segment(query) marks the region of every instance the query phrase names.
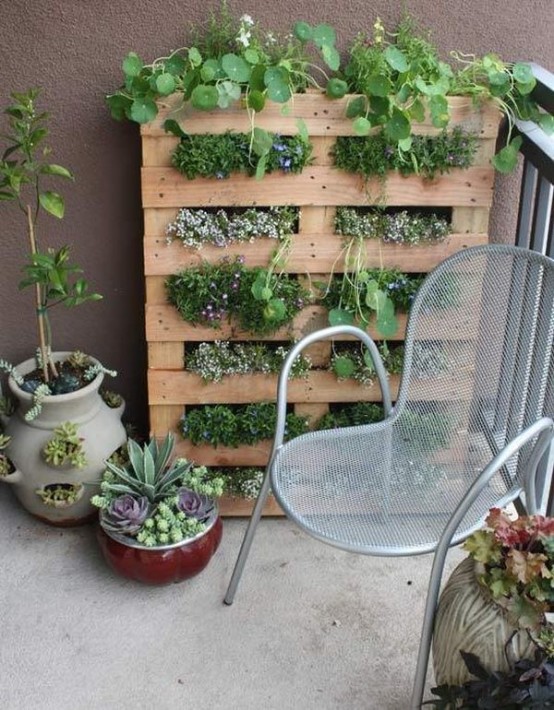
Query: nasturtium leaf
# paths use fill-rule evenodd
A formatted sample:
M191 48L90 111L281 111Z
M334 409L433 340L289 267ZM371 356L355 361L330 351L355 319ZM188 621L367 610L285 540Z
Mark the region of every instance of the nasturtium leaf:
M197 68L195 70L188 72L183 78L181 87L183 95L183 100L186 101L191 98L192 92L197 85L199 85L201 79L200 72Z
M391 140L395 142L409 137L411 133L411 125L409 120L404 113L395 107L392 112L392 114L389 119L385 124L385 135Z
M503 148L493 157L491 162L497 171L504 174L512 172L517 165L519 148L521 147L522 140L521 136L517 136L507 145Z
M516 82L524 84L531 83L529 82L534 81L534 77L531 68L527 63L518 62L513 65L512 73L514 78Z
M39 199L40 205L49 213L59 219L62 219L64 215L65 209L64 201L61 195L57 193L49 191L40 194Z
M230 98L221 84L217 84L216 88L218 93L217 106L222 109L228 108L231 102Z
M110 110L111 116L116 120L121 121L126 118L130 118L130 108L132 104L132 100L128 97L117 94L106 97L106 101Z
M122 64L122 68L125 74L130 77L134 77L139 75L143 68L143 63L136 53L130 52L124 59Z
M396 100L398 104L405 104L413 94L413 91L410 85L406 83L402 85L400 89L396 95ZM392 83L391 86L392 88Z
M552 135L554 132L554 115L543 113L538 118L538 123L544 132L548 135Z
M323 59L328 67L333 71L338 71L340 67L340 55L338 51L335 47L330 45L324 44L321 49Z
M256 180L260 180L264 177L267 165L268 155L266 154L261 156L258 161L256 166L255 177Z
M298 118L296 121L296 125L298 129L298 133L299 135L305 143L309 143L309 131L304 119Z
M354 318L351 312L338 308L334 308L329 311L328 318L329 323L331 326L346 325L352 325L354 321Z
M371 122L366 118L362 116L356 118L352 126L354 131L357 135L362 136L368 135L372 127Z
M221 72L221 67L219 63L216 59L210 58L205 61L202 65L200 71L200 75L201 79L205 82L209 82L217 78L219 73Z
M200 110L210 110L215 109L218 104L219 95L215 86L200 84L194 88L191 94L191 102L194 107Z
M280 321L284 319L286 315L286 307L284 302L280 299L274 298L269 301L263 311L263 315L265 320L276 322Z
M73 179L72 173L66 168L62 166L55 164L50 164L42 166L40 173L53 175L69 179Z
M251 48L248 48L244 51L243 56L246 62L252 65L256 65L259 60L259 53L255 50Z
M368 350L364 350L363 357L364 364L367 369L371 372L375 372L375 366L371 355L369 351Z
M369 77L366 84L368 92L372 95L381 97L385 97L392 92L393 87L391 81L385 76L380 74L376 74Z
M350 100L348 103L346 110L346 114L347 118L352 119L361 116L365 116L367 111L367 101L365 96L359 96Z
M290 100L292 94L290 86L288 83L279 78L275 78L267 84L267 95L269 99L277 103L285 103Z
M418 76L415 81L415 85L418 90L419 91L423 94L426 95L430 95L431 92L429 87L423 78Z
M490 84L497 86L504 85L509 83L509 75L504 71L499 71L494 69L489 71L487 75Z
M384 117L388 117L390 110L390 105L391 103L389 97L385 97L371 96L369 100L369 104L371 109L376 115Z
M338 78L331 78L328 82L326 88L326 94L331 98L335 99L339 99L345 96L348 90L348 86L346 82Z
M398 146L399 150L406 152L410 150L411 150L412 145L413 141L413 137L411 135L406 138L407 139L402 139L398 141Z
M433 126L440 128L443 128L447 126L449 121L449 112L447 100L444 96L436 95L430 97L429 102L429 109L430 109Z
M536 86L536 81L533 76L531 81L525 83L521 82L516 82L516 87L521 95L528 95L533 91Z
M221 62L222 67L228 77L234 81L239 83L248 82L251 72L251 67L243 58L235 54L230 53L223 56Z
M268 301L272 298L273 294L273 290L266 286L261 290L261 299L267 301Z
M415 99L408 111L410 117L413 121L421 123L425 120L425 108L423 102L419 99Z
M184 73L186 69L186 60L180 54L176 53L167 58L164 63L164 70L174 76L178 76Z
M202 56L199 50L195 47L191 47L188 51L188 58L191 63L194 67L199 67L202 63Z
M347 378L351 377L354 373L356 368L354 361L350 357L346 356L339 356L333 359L333 370L335 374L338 378Z
M163 127L164 131L171 134L181 138L185 137L187 135L182 129L177 121L173 119L168 119L164 122Z
M307 42L311 40L313 35L313 31L311 26L307 23L303 21L297 21L293 27L293 34L299 41L303 42Z
M232 81L224 81L217 85L221 86L229 98L231 100L236 101L240 99L241 95L241 89L240 85Z
M247 106L257 112L263 110L265 103L265 95L261 91L257 90L250 90L247 95Z
M272 82L278 80L287 83L289 79L289 71L285 67L279 66L275 66L273 67L269 67L265 70L264 75L264 83L266 87Z
M336 39L336 34L334 28L327 24L320 24L313 28L313 34L312 38L314 42L318 47L322 48L325 46L334 46Z
M257 91L262 92L265 90L266 86L264 78L267 68L262 64L258 64L253 67L250 78L249 83L250 88Z
M391 68L400 73L403 73L407 71L409 67L409 63L405 54L397 47L393 45L388 45L384 52L385 59Z
M256 278L251 287L251 292L255 300L263 300L262 294L266 283L265 279L262 275L261 277Z
M169 95L174 91L176 86L174 76L170 73L166 72L156 77L155 83L157 91L163 96Z
M366 284L366 288L370 290L378 290L378 285L374 279L370 279L369 271L363 270L358 273L358 282Z
M398 329L398 322L396 316L385 311L381 312L376 319L376 326L379 332L383 337L388 338L394 337Z
M133 99L130 109L130 115L132 120L142 124L154 120L157 115L158 111L156 104L152 99L145 97Z
M267 155L271 149L273 142L273 138L271 134L265 130L258 127L254 127L253 132L252 148L255 154L261 157Z

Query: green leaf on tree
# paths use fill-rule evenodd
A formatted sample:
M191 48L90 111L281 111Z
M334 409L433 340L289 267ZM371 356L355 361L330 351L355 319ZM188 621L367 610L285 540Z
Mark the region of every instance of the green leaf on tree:
M39 197L40 205L50 214L60 219L63 219L65 208L64 201L61 195L57 193L49 191L40 194Z

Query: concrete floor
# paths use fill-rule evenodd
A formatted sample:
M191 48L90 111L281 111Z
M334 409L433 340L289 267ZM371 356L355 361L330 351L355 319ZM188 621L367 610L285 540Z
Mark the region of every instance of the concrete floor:
M405 710L408 706L431 557L401 559L368 558L342 552L311 539L285 520L262 520L234 606L224 607L222 599L245 527L245 520L226 520L222 545L206 570L193 580L168 587L151 588L119 578L107 568L97 547L92 526L62 531L37 522L21 509L6 486L0 486L0 533L3 541L0 586L0 709L5 710L138 710L145 708L224 710ZM451 553L450 568L463 557L459 550Z

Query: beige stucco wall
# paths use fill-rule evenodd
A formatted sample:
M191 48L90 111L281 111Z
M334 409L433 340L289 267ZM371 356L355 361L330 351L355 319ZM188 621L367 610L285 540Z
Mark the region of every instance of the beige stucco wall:
M122 373L114 385L128 400L133 420L145 422L145 360L141 239L142 231L139 176L140 152L137 126L113 123L103 103L103 95L119 85L121 59L132 48L149 61L186 42L188 22L204 20L207 9L219 3L175 0L40 0L3 0L0 17L0 106L6 106L11 91L42 85L45 105L53 116L51 141L57 162L72 168L76 176L75 184L62 185L67 201L66 219L60 223L47 217L41 226L43 242L58 245L71 242L76 260L81 263L91 284L105 296L103 303L86 305L77 311L60 311L54 314L55 342L61 350L76 346L93 354ZM531 59L554 71L553 25L554 0L409 0L405 4L414 16L433 29L434 40L445 54L451 49L479 53L494 50L507 59ZM288 31L293 20L326 21L336 26L342 50L358 31L370 31L377 14L390 26L400 17L404 3L383 1L339 3L331 0L291 0L247 2L229 0L229 6L239 14L249 13L266 26L276 30ZM28 357L35 343L34 321L30 318L31 294L17 292L22 255L26 250L21 218L16 209L3 203L0 208L0 356L16 362ZM499 179L491 231L495 239L511 239L517 200L516 178Z

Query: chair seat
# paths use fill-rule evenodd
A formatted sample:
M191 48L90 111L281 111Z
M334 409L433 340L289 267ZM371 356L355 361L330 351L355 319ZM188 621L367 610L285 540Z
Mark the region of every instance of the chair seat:
M487 459L481 467L467 452L467 447L449 441L448 464L441 463L441 450L425 451L399 436L391 420L376 424L329 431L314 432L296 438L279 449L271 467L271 481L274 495L286 514L308 533L321 540L342 549L372 555L410 555L433 551L448 520L470 485L491 457L490 450L486 452ZM508 502L516 497L517 492L507 484L506 477L497 476L470 509L453 540L454 545L483 523L483 513L503 499Z

